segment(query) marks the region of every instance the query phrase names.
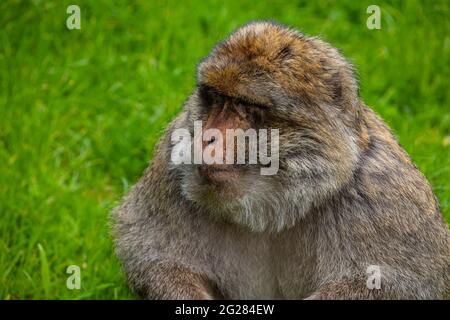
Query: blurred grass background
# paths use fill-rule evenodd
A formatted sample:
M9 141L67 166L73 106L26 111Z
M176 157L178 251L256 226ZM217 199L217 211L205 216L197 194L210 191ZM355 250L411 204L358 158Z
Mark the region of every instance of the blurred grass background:
M35 1L2 0L0 4L0 299L32 299L134 298L126 286L113 252L108 223L109 212L128 188L138 179L150 158L155 143L166 125L176 114L194 86L196 63L220 40L241 24L256 19L271 19L295 27L308 34L320 36L340 49L355 65L358 71L363 99L379 113L395 131L401 143L430 181L440 201L444 215L450 222L450 101L449 97L450 21L449 1L435 1L292 1L162 1L152 0L130 1ZM382 8L382 30L368 30L366 7L375 3ZM67 290L65 269L72 264L81 266L81 290ZM71 3L81 7L81 30L66 29L66 8Z

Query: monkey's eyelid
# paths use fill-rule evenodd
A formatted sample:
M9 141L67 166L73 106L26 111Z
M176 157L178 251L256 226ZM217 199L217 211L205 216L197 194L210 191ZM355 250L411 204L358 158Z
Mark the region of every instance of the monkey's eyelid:
M220 102L226 100L232 101L236 104L246 107L252 107L264 110L265 108L267 111L267 106L260 104L245 98L246 97L235 97L229 96L217 90L216 89L205 84L200 84L201 95L202 95L215 102Z
M260 104L244 99L240 98L234 98L234 99L236 102L238 104L245 107L249 107L251 108L253 107L259 109L267 109L267 106Z
M228 97L214 88L205 84L200 84L200 91L201 95L208 97L209 99L214 100L216 101L221 99L228 98Z

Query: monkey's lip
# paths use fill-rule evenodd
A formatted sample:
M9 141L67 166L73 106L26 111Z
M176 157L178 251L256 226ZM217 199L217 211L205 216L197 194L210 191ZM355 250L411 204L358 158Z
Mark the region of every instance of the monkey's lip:
M245 171L245 167L241 166L229 165L203 165L198 167L198 171L201 176L209 180L227 180L239 178L243 173Z

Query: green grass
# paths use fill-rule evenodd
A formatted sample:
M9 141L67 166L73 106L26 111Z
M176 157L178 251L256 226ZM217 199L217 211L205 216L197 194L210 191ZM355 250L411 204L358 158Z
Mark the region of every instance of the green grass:
M444 215L450 222L450 101L449 96L450 36L449 1L375 1L382 9L382 30L366 29L366 7L374 1L258 1L248 0L226 1L159 1L155 0L129 1L16 1L2 0L0 4L0 299L52 298L65 299L100 298L134 298L126 286L113 252L108 223L109 212L128 188L137 180L150 159L154 145L166 124L173 118L194 86L196 64L218 40L222 39L236 27L250 20L271 19L293 26L308 34L319 35L339 48L357 66L363 99L379 113L395 131L401 143L430 181L440 201ZM81 7L82 30L69 31L65 25L67 6L73 2ZM81 290L68 290L66 268L73 264L81 266Z

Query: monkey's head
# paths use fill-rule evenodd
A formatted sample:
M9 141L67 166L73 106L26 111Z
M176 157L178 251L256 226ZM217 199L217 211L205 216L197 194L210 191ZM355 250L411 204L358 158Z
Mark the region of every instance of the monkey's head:
M259 22L246 25L233 33L223 42L219 43L198 67L198 86L185 105L185 116L182 127L188 130L199 144L201 151L213 157L213 161L178 166L182 173L182 189L185 197L214 216L247 227L255 231L278 231L291 226L314 207L318 207L349 181L364 143L360 115L361 109L356 81L349 63L333 48L319 39L308 37L282 26L266 22ZM227 137L227 129L242 129L241 133L256 132L258 140L258 162L250 162L251 149L248 134L246 143L235 137ZM239 147L244 147L245 162L235 164ZM202 121L203 135L196 134L194 129L196 121ZM261 138L260 129L266 129L267 141ZM265 161L259 161L261 151L267 151ZM230 164L225 160L231 154L235 162ZM277 129L279 136L273 135L273 129ZM224 159L222 164L218 159Z

